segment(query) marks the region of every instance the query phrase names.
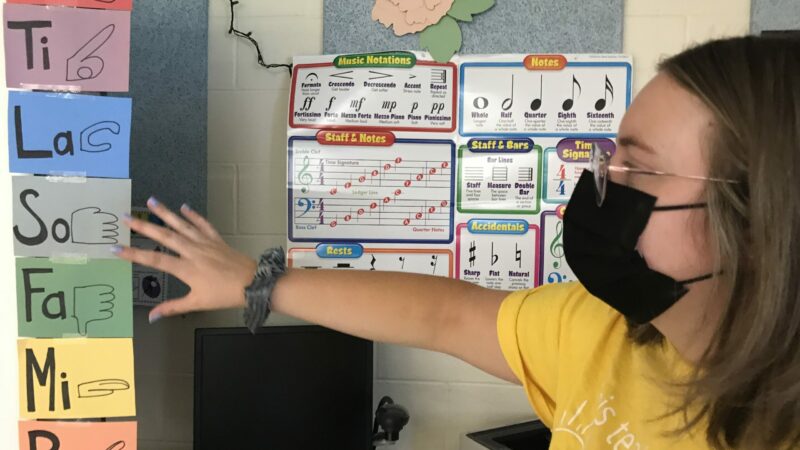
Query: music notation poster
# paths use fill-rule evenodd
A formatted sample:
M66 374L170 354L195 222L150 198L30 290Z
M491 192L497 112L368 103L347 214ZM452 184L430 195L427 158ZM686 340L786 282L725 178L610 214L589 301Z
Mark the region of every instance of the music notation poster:
M544 284L576 280L563 255L563 214L574 186L589 161L593 145L613 155L618 126L631 101L631 59L623 55L494 55L457 57L448 64L434 63L426 53L394 52L295 58L288 122L287 195L289 265L306 269L376 270L418 273L455 278L498 289L524 289Z

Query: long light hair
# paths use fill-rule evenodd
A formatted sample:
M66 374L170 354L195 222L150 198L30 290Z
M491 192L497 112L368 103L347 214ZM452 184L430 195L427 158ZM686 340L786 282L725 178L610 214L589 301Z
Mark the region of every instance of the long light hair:
M694 377L685 387L681 410L687 419L685 430L707 423L706 437L711 448L762 449L800 448L800 39L750 36L709 42L683 52L661 63L660 70L702 101L713 114L715 124L708 151L710 176L738 180L738 184L708 183L706 190L708 206L708 223L718 274L715 292L725 296L727 306L711 344L699 363ZM630 328L630 334L639 343L656 342L663 338L652 325Z

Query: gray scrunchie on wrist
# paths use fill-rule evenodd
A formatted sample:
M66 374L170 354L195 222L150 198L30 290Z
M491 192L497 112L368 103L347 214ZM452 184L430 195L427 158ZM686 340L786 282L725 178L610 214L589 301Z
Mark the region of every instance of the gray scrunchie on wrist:
M244 311L244 323L251 332L255 333L257 329L268 317L271 311L271 294L278 280L287 270L285 253L282 247L267 249L260 257L252 283L245 288L245 295L246 305Z

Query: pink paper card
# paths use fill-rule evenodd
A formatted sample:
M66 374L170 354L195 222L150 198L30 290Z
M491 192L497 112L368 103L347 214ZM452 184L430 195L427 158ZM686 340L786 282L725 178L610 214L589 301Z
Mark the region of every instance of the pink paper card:
M89 449L108 450L137 450L137 422L56 422L34 421L20 421L19 426L19 436L20 450L43 450L48 449L71 450L85 450Z
M90 8L124 10L130 11L132 8L132 0L5 0L9 3L47 5L55 5Z
M71 91L126 92L129 85L130 40L130 12L106 10L12 4L5 3L4 8L4 26L7 86L13 88Z

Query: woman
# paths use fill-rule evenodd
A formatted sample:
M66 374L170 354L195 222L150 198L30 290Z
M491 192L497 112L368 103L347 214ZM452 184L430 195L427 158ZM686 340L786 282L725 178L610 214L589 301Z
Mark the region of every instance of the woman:
M258 263L228 247L207 221L184 205L181 218L151 198L149 206L172 230L129 218L129 227L175 250L180 257L129 248L113 248L120 257L165 271L182 279L192 288L187 297L162 304L152 310L151 319L198 310L245 307L252 327L271 309L367 339L429 349L454 355L502 379L523 385L538 416L552 429L554 449L761 449L800 448L800 209L800 40L749 37L710 42L662 62L659 74L637 96L620 126L617 152L610 159L599 151L594 154L592 171L585 171L566 210L564 242L567 260L581 282L512 293L489 290L456 280L405 274L290 270L285 273L279 253L272 251Z

